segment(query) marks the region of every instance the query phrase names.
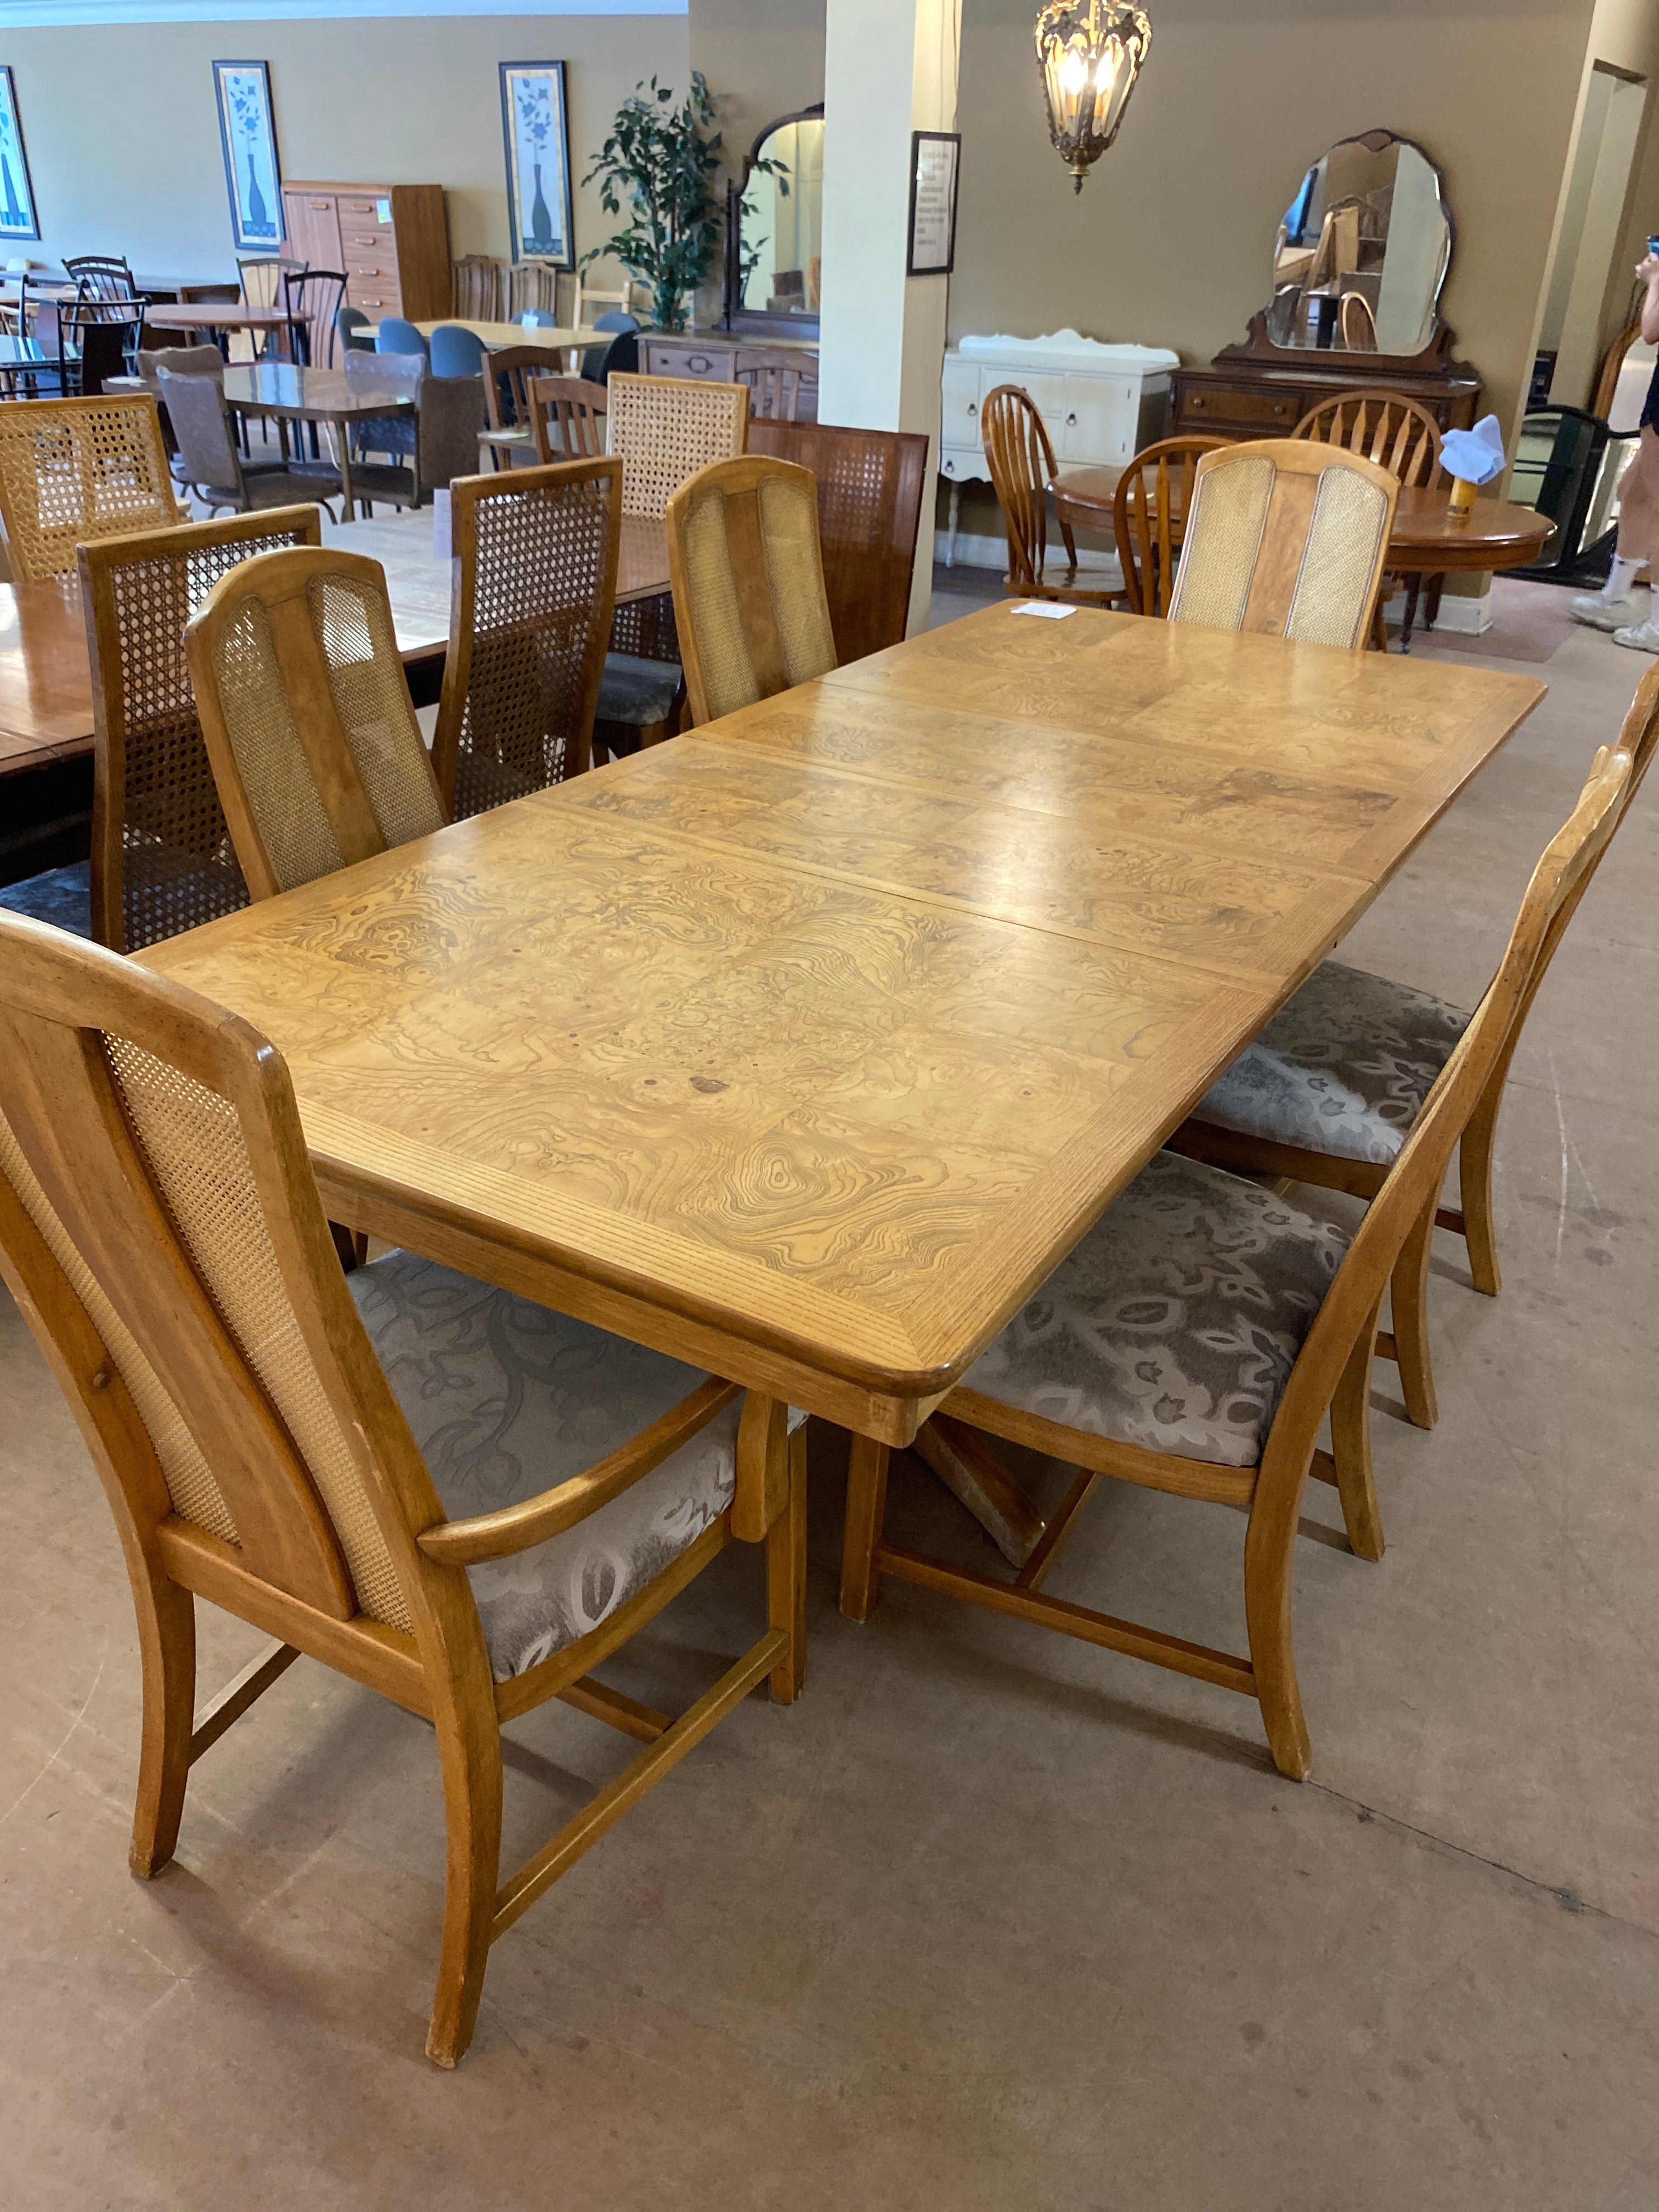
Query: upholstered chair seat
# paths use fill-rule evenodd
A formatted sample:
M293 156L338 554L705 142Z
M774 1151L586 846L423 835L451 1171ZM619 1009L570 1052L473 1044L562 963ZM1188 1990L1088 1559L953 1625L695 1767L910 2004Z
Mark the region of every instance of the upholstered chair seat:
M647 728L667 722L676 705L683 680L680 665L613 652L606 656L599 689L597 712L599 720Z
M1342 1229L1310 1216L1262 1187L1206 1164L1158 1153L969 1370L963 1388L1075 1431L1227 1467L1255 1467L1291 1369L1351 1241Z
M1469 1013L1425 992L1332 961L1322 964L1212 1087L1194 1110L1194 1119L1274 1143L1384 1166L1394 1160L1431 1089L1472 1018Z
M708 1378L701 1370L400 1249L355 1271L347 1283L452 1521L504 1510L581 1474L672 1409ZM740 1402L735 1402L647 1475L574 1527L512 1559L468 1567L495 1679L507 1681L588 1633L687 1548L732 1502Z

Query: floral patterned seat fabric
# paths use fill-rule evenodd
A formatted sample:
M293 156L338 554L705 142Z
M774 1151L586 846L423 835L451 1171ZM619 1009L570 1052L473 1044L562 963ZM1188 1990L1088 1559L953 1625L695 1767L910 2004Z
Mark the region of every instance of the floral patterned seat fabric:
M1169 1454L1238 1468L1255 1465L1297 1354L1349 1244L1345 1231L1311 1218L1259 1186L1212 1166L1166 1153L1158 1153L968 1372L963 1387L1069 1427Z
M1194 1109L1194 1118L1261 1139L1348 1159L1387 1165L1395 1159L1431 1086L1473 1016L1425 992L1328 961L1298 990Z
M451 1519L495 1510L529 1498L586 1470L671 1409L707 1378L702 1371L403 1251L393 1251L346 1278L365 1324ZM513 1558L468 1568L495 1680L516 1676L589 1632L677 1558L732 1500L739 1399L648 1474L571 1529Z

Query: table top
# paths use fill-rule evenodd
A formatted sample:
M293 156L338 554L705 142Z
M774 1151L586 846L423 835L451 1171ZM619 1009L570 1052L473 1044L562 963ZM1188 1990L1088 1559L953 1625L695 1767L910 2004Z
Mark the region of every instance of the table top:
M291 311L274 307L252 307L238 302L204 303L194 304L152 304L145 308L145 322L153 327L179 330L216 329L275 330L307 319L302 310Z
M1003 604L689 734L207 926L141 956L257 1022L287 1055L329 1212L890 1443L901 1443L1283 1000L1337 942L1437 817L1545 695L1534 678L1081 611L1036 620Z
M340 370L271 362L228 366L222 380L228 404L249 411L293 418L339 421L414 410L415 404L405 389L368 386L349 380Z
M414 326L428 339L439 327L458 327L469 331L491 348L522 344L546 346L558 350L608 345L618 334L587 327L526 326L514 321L469 320L453 316L416 322Z
M1441 567L1498 569L1529 564L1541 550L1553 525L1533 508L1499 500L1477 498L1471 508L1459 514L1449 507L1449 486L1431 489L1420 487L1403 489L1399 495L1387 558L1389 566L1413 565L1413 556L1433 557ZM1114 497L1125 470L1112 466L1093 466L1060 471L1052 483L1058 507L1068 520L1085 527L1111 531Z

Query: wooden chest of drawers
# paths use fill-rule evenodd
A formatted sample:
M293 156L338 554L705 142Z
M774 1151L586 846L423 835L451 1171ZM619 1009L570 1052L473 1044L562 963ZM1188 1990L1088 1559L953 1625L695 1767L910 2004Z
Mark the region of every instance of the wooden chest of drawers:
M1423 404L1443 429L1472 426L1480 386L1475 375L1454 371L1425 374L1403 367L1398 374L1368 373L1350 354L1328 353L1292 367L1280 367L1251 360L1219 358L1207 367L1180 368L1172 375L1170 435L1210 435L1238 441L1289 435L1308 411L1339 393L1374 385L1402 392Z
M347 279L346 301L377 322L388 314L416 320L446 317L451 311L451 275L447 226L442 188L435 185L391 185L289 181L283 185L287 252L316 269L343 270Z
M747 343L727 332L714 331L704 333L641 334L641 367L647 374L732 382L762 365L777 362L785 353L798 359L802 375L795 419L804 422L817 421L817 347L812 341L778 339Z

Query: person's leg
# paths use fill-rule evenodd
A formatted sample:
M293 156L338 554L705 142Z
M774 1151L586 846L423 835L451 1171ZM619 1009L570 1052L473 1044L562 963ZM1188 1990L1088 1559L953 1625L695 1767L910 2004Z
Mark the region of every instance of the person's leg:
M1659 437L1650 425L1642 430L1636 454L1620 486L1620 516L1616 554L1606 584L1600 592L1577 597L1571 609L1575 618L1615 632L1636 621L1641 607L1632 597L1632 584L1640 568L1659 557Z

